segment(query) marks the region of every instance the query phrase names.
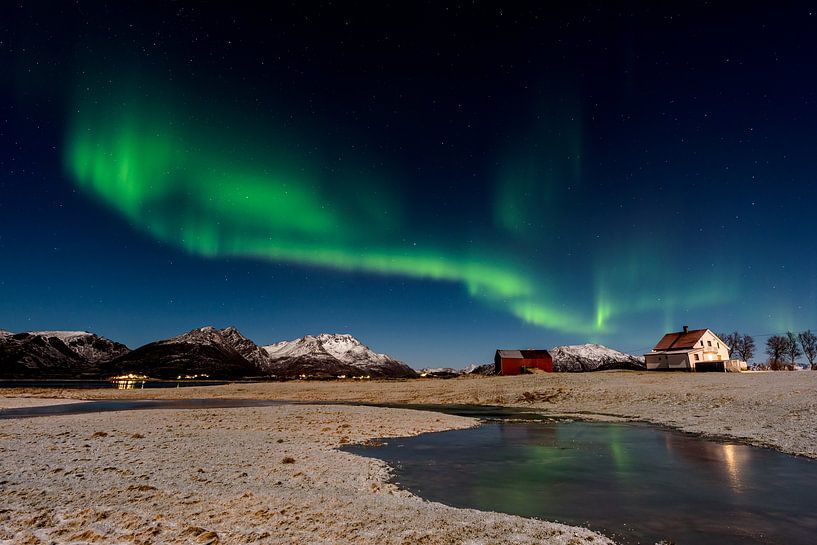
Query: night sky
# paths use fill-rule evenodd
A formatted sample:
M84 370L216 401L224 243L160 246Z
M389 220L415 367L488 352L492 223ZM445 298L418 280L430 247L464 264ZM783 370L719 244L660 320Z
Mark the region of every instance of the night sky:
M372 347L418 367L490 361L496 348L550 347L557 344L596 342L642 354L665 332L686 325L764 335L817 327L817 60L817 4L759 10L685 2L674 8L635 4L508 7L436 3L273 3L265 10L168 4L128 6L80 3L5 7L0 25L0 328L11 330L85 329L135 346L204 325L234 325L260 345L319 332L350 332Z

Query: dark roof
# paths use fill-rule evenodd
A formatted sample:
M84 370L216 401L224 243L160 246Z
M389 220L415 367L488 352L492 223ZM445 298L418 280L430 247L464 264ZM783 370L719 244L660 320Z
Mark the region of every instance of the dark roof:
M515 359L531 359L550 358L551 356L547 350L528 349L526 350L497 350L497 354L502 358Z
M693 330L668 333L664 335L657 345L652 349L655 351L663 351L672 350L693 348L708 330L706 329Z

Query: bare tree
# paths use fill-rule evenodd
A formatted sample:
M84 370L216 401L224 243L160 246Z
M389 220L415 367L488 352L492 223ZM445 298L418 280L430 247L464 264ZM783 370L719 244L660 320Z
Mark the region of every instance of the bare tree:
M742 336L741 342L739 343L739 347L737 350L737 354L740 360L744 361L748 363L754 356L756 348L754 338L747 334Z
M771 370L779 370L781 367L781 358L786 352L788 344L788 338L778 335L773 335L767 339L766 346L766 352L769 357L769 362Z
M817 363L814 361L817 360L817 336L809 330L798 333L798 337L803 353L807 359L809 365L812 370L817 370Z
M739 349L739 346L741 342L741 335L736 331L728 334L724 333L718 334L718 337L725 342L727 346L732 353Z
M790 363L793 368L796 364L796 358L802 355L799 345L798 337L794 332L788 331L785 338L786 342L786 346L785 355L790 359Z
M756 350L754 339L749 335L743 335L736 331L728 334L720 334L719 336L727 345L730 349L731 354L736 358L748 363L754 355Z

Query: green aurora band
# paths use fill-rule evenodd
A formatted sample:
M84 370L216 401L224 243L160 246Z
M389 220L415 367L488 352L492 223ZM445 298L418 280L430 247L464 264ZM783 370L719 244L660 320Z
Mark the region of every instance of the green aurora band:
M535 326L596 339L613 332L612 318L628 313L663 311L668 325L676 308L708 305L733 295L718 287L725 284L695 282L694 298L665 286L670 262L659 256L650 264L643 260L655 251L636 252L622 260L619 248L632 246L624 240L597 264L588 282L593 306L567 305L567 296L559 291L559 272L551 270L545 278L505 250L482 245L441 246L444 236L426 232L425 243L407 242L407 233L423 233L423 226L409 223L396 191L398 179L359 167L370 160L345 160L345 169L326 168L320 143L291 129L246 118L242 112L212 114L214 108L194 107L173 99L174 91L158 85L150 92L87 91L77 102L68 125L64 159L68 173L80 189L123 215L133 227L189 253L208 257L231 256L271 260L332 269L460 283L471 297ZM535 236L534 243L549 240L545 225L533 225L530 232L509 218L530 216L529 203L513 195L513 178L519 178L518 190L541 202L558 186L557 177L577 181L579 139L573 131L566 140L570 164L564 168L528 157L514 161L520 165L499 174L496 217L497 225L521 240ZM554 147L564 134L544 138Z
M80 188L122 214L133 226L160 240L201 256L238 256L269 259L311 266L461 283L472 297L506 311L528 323L559 331L589 333L602 331L604 324L553 307L543 286L509 256L497 256L495 252L467 252L406 244L401 233L412 232L394 218L400 218L398 199L388 199L388 185L343 178L344 193L334 197L332 188L340 183L312 166L290 142L233 142L234 120L213 124L166 100L114 95L105 100L81 100L69 125L65 158L67 170Z

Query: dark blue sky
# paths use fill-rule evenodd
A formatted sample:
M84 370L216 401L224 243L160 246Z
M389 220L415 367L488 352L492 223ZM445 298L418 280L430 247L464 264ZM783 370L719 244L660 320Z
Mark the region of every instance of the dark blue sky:
M800 6L734 10L697 2L661 8L647 4L492 7L445 7L436 3L371 7L303 3L261 11L160 5L125 8L81 3L51 10L13 7L0 29L0 238L0 329L88 329L134 346L206 324L233 325L260 344L321 332L346 332L417 367L489 361L496 347L538 347L594 341L641 353L667 330L686 325L762 335L817 327L817 276L814 159L817 142L817 8Z

